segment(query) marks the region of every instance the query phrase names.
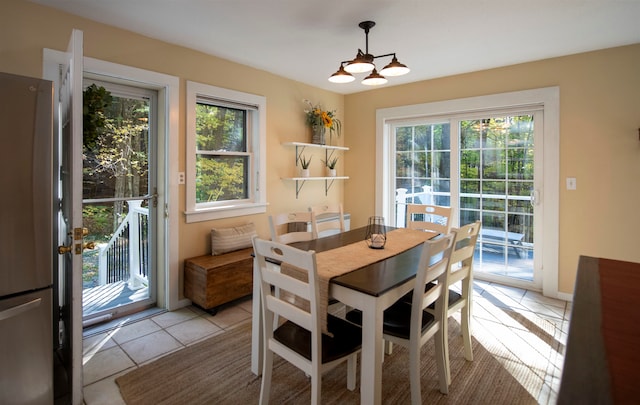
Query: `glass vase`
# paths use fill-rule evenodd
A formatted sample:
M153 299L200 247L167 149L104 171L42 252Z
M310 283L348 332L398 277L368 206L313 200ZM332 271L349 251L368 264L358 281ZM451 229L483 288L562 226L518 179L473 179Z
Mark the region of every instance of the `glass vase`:
M383 249L386 243L387 238L386 233L386 227L384 223L384 218L379 216L373 216L369 218L368 224L366 229L365 240L368 246L373 249Z
M313 126L312 127L312 143L315 144L325 145L325 133L326 129L324 126L320 125L315 125Z

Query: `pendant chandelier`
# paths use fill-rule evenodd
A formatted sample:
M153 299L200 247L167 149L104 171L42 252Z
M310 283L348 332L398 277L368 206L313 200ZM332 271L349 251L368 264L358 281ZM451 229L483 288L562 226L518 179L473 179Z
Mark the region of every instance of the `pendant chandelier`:
M387 83L385 76L399 76L407 73L411 70L406 66L398 61L395 53L391 53L382 55L375 56L370 54L368 48L368 34L370 29L375 26L375 22L371 21L364 21L358 24L365 31L366 41L365 53L359 48L355 59L348 61L342 61L337 72L330 76L329 81L335 83L348 83L355 80L353 73L371 73L360 82L365 85L381 85ZM378 74L374 63L374 59L386 57L392 56L391 62L384 67Z

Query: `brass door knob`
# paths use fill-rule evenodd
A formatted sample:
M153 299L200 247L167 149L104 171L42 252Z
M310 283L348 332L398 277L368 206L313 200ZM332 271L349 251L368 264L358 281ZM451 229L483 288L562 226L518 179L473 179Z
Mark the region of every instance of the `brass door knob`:
M85 242L83 245L83 250L90 249L88 250L92 250L96 248L96 243L93 241L89 241L91 242Z
M58 246L58 250L57 248L59 254L62 255L72 251L72 247L71 246L67 246L61 245L63 246Z

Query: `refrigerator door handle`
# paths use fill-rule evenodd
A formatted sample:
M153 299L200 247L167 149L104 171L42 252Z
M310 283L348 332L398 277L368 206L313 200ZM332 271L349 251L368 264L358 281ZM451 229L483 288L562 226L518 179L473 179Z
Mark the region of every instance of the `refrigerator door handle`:
M38 298L33 300L2 311L0 311L0 321L2 321L13 317L37 307L41 304L42 298Z

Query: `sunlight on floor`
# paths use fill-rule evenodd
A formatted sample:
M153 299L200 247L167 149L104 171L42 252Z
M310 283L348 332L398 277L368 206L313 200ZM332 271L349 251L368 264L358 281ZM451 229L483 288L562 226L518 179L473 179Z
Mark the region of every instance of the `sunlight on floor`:
M568 329L571 303L545 297L538 293L477 280L474 284L472 335L530 394L539 404L555 404L559 388ZM155 313L127 325L121 320L86 330L84 342L84 395L86 405L115 405L124 404L115 381L117 377L167 354L221 333L242 323L250 322L252 302L248 297L225 306L214 316L196 307L190 306L176 311ZM459 312L453 318L460 323ZM462 358L454 361L466 361Z
M528 292L519 300L487 284L486 289L482 290L480 296L476 290L473 312L474 314L473 335L520 383L541 404L553 404L558 393L569 321L565 317L566 305L564 301L554 300L539 296L534 299L527 299L527 295L536 294ZM475 282L477 286L482 283Z

